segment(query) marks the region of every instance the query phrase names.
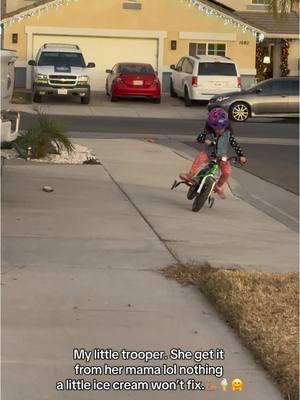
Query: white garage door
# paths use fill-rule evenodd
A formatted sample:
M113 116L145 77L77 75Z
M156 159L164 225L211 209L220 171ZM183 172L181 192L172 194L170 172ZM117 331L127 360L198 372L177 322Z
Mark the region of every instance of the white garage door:
M89 69L92 90L100 91L105 89L105 82L107 74L105 72L106 69L110 69L118 62L143 62L150 63L156 71L157 70L158 50L158 41L154 39L107 38L97 37L65 36L47 35L33 35L33 57L35 57L38 50L45 43L60 43L77 44L83 53L86 63L91 62L95 62L97 68Z

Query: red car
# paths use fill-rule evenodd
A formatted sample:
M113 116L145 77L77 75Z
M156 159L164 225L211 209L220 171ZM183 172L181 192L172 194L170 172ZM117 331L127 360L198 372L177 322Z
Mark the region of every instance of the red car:
M158 77L152 66L150 64L136 63L119 63L114 66L112 70L105 70L108 75L106 81L106 92L110 97L112 102L116 101L118 98L127 97L143 97L152 99L156 103L161 103L161 85Z

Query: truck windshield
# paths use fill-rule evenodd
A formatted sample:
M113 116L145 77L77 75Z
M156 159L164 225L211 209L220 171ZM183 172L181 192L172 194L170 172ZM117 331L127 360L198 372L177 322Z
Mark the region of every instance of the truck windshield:
M86 67L83 57L81 53L63 52L42 52L42 53L39 59L38 64L40 66L55 65L53 66L66 66L64 65L70 66L79 67L83 68Z

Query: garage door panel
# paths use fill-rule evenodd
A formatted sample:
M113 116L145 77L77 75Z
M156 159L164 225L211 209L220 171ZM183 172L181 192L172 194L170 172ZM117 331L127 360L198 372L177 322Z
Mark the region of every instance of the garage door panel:
M91 62L95 62L96 68L88 70L91 81L92 90L105 90L106 75L105 70L110 69L118 62L141 62L150 63L157 70L158 43L156 39L107 38L101 37L56 36L54 35L33 35L33 56L35 57L40 47L46 43L58 43L77 44L83 53L86 63Z

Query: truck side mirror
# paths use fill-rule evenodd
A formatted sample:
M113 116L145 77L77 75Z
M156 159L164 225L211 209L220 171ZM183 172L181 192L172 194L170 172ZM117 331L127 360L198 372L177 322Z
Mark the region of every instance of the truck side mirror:
M176 67L173 63L171 66L170 64L170 69L175 70L176 70Z
M87 65L87 68L95 68L96 66L97 65L93 62L89 62Z
M110 69L106 69L105 73L106 72L108 74L112 74L112 70Z
M28 63L28 65L35 66L36 64L35 60L29 60Z

